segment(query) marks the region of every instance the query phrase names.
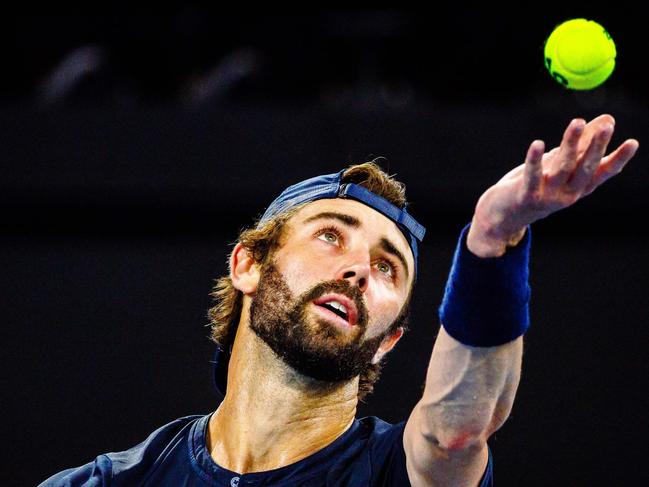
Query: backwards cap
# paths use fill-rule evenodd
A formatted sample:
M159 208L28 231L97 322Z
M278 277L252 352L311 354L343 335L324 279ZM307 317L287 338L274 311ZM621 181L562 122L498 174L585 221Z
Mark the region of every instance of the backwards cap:
M414 257L414 280L417 276L417 270L418 250L417 243L422 241L426 230L406 210L406 205L402 209L397 207L384 198L356 184L341 182L342 177L347 168L336 173L317 176L292 185L285 189L269 206L258 223L257 229L274 217L285 212L298 205L320 199L349 198L356 200L374 209L394 221L405 237L408 242ZM213 376L215 388L221 395L225 396L227 381L228 364L231 350L226 351L217 346L214 358Z

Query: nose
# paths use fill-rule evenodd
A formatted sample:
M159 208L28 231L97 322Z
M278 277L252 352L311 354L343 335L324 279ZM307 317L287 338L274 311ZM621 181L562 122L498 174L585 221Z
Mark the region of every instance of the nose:
M339 273L339 278L346 279L351 286L357 286L363 294L367 289L370 272L370 265L369 258L366 253L364 259L361 255L357 254L356 258L351 259L348 263L343 266Z

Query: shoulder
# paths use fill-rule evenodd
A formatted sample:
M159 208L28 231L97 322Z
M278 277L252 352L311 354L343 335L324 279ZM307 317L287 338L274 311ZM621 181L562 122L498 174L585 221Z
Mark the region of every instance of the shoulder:
M403 443L404 432L406 421L392 424L374 416L370 416L359 419L367 440L367 448L372 474L373 485L397 485L401 486L410 485L410 482L406 466L406 455ZM492 453L487 444L488 461L482 477L479 483L479 487L489 487L493 485L493 462Z
M102 454L98 456L92 461L81 466L67 469L56 474L41 483L38 487L71 487L80 486L89 487L110 485L110 481L125 475L131 478L135 478L147 471L164 455L175 448L181 446L192 424L206 416L193 415L179 418L156 429L142 442L127 450Z
M117 475L120 471L133 469L139 464L149 463L153 461L166 451L170 450L178 446L182 446L181 444L186 437L192 425L197 421L206 417L199 415L192 415L179 418L171 422L160 427L154 431L142 442L128 450L106 454L113 463L113 473Z
M388 448L397 444L401 444L401 440L405 426L405 421L394 424L385 421L375 416L369 416L359 419L364 435L368 440L368 445L372 448Z
M38 487L74 487L78 486L91 487L97 487L107 485L111 478L112 464L109 458L105 455L99 455L95 460L79 467L70 468L57 473L38 485Z

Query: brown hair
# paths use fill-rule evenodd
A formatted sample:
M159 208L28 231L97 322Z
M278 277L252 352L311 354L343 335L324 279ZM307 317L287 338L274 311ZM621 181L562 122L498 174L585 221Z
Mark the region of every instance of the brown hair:
M234 287L229 275L218 278L210 295L216 302L215 306L208 310L208 317L210 321L211 333L209 338L225 351L233 344L240 317L243 300L243 293ZM298 205L266 222L258 228L259 218L253 227L242 230L237 240L252 255L255 262L264 265L272 259L274 251L278 248L286 222L305 205ZM357 184L386 199L399 208L403 208L406 204L405 193L405 185L383 171L374 161L350 166L343 174L340 182ZM374 383L378 380L382 365L382 361L376 364L369 364L368 368L359 376L358 400L360 401L373 391ZM393 333L400 327L406 332L413 286L411 286L407 299L399 315L385 335Z

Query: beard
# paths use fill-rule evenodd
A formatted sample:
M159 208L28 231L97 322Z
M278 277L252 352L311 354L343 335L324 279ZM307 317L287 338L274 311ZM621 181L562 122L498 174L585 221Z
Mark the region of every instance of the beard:
M364 372L371 366L371 360L388 331L365 341L364 336L368 326L368 314L363 302L362 293L358 287L352 287L347 280L328 281L320 283L295 298L284 278L274 265L270 263L262 267L258 289L251 301L249 326L284 362L302 376L330 383L347 381ZM338 325L317 316L310 311L313 301L329 292L337 293L346 296L354 302L358 313L357 322L350 331L338 329Z

